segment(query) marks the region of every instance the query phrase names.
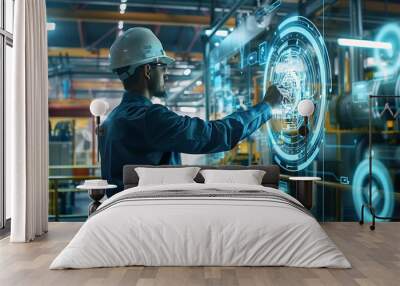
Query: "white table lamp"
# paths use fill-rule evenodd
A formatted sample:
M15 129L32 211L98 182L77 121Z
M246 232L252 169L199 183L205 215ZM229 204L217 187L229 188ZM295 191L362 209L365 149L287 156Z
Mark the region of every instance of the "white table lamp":
M92 101L90 105L90 111L93 116L97 116L99 117L104 115L107 113L109 106L108 102L102 99L96 99Z
M105 100L101 99L95 99L91 102L90 106L90 110L91 114L95 117L96 122L95 132L97 136L98 137L102 135L102 133L100 127L100 116L104 116L107 112L109 108L109 105ZM97 160L99 161L100 156L99 155L99 148L97 148L98 152L97 151L98 155Z
M315 108L314 104L311 100L307 99L305 99L300 101L297 107L299 114L304 117L303 125L300 127L299 132L304 138L305 142L305 163L307 160L307 137L309 132L308 125L308 119L314 112Z
M314 112L315 108L314 104L311 100L307 99L303 99L305 100L300 101L297 108L300 115L304 117L308 117L312 115Z

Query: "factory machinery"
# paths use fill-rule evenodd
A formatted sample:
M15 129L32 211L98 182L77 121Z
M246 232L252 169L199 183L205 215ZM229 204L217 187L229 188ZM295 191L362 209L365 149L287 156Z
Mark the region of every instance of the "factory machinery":
M390 43L390 48L370 47L366 48L340 46L338 39L342 35L335 35L331 28L327 33L325 29L331 18L321 16L309 18L301 13L279 15L281 1L271 1L254 12L238 20L238 26L226 37L210 36L206 48L206 89L208 95L206 99L207 115L209 119L218 119L238 109L244 109L260 101L269 85L274 84L281 86L287 91L280 107L273 112L273 117L265 127L231 151L208 156L209 163L224 164L277 164L281 167L282 175L281 189L291 192L288 176L317 176L323 178L314 187L312 212L321 220L360 220L361 206L369 200L368 192L371 180L372 204L378 216L386 217L399 216L400 206L400 22L380 23L366 31L362 30L363 19L358 1L350 1L350 33L358 39L367 34L371 42ZM315 111L308 121L307 139L300 131L306 120L297 111L298 102L305 99L313 100ZM372 172L369 181L369 138L371 138ZM364 217L367 221L372 218L368 211Z

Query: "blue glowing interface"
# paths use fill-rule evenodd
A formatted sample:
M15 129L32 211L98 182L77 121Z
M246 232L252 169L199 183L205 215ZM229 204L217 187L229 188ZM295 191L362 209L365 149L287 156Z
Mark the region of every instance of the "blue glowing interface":
M327 96L331 87L331 79L329 58L325 44L317 28L307 18L294 16L280 24L272 39L266 60L264 75L264 95L268 86L272 84L279 85L288 91L279 109L279 113L274 120L269 122L268 134L275 153L275 159L281 167L290 171L298 171L307 167L319 153L323 133L325 114L327 107ZM304 118L298 114L297 107L300 101L306 99L312 100L316 107L310 123L312 127L307 140L297 132L303 124Z
M260 65L264 65L266 63L267 49L267 42L262 42L259 46L258 57L259 55L259 63Z
M211 119L219 119L235 111L247 108L261 101L270 85L274 84L283 88L283 102L273 110L273 118L262 128L231 151L210 156L209 164L275 164L280 166L282 176L279 189L293 195L293 186L284 176L317 176L323 179L314 185L312 213L320 220L355 221L360 219L362 205L369 202L369 190L371 189L372 205L379 217L400 217L400 26L400 22L380 23L367 25L366 40L392 43L392 49L370 49L344 47L337 45L337 38L343 38L350 34L342 35L331 30L324 33L324 27L328 22L322 18L310 19L300 16L280 16L279 12L284 6L279 4L275 9L278 13L265 12L267 5L256 14L255 21L251 22L256 28L266 25L265 30L249 38L247 42L235 41L235 53L223 57L216 47L211 55L209 112ZM299 102L305 99L312 100L315 112L308 118L306 137L302 132L306 120L298 112ZM363 58L360 76L355 72L353 56L354 51L360 51ZM369 145L371 141L372 166L370 178L369 169ZM366 209L365 220L372 221L371 213ZM247 32L251 34L252 26L247 26ZM329 41L323 36L329 33Z

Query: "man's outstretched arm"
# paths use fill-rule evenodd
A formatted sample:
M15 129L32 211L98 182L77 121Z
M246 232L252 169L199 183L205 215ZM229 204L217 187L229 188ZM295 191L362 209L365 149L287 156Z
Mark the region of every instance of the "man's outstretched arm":
M171 151L195 154L210 153L227 151L233 148L239 141L244 139L250 135L272 117L272 106L281 102L282 95L276 87L273 86L268 89L267 94L262 102L252 107L245 111L238 111L233 113L222 119L207 122L198 118L193 118L186 116L181 116L173 112L161 105L154 105L149 108L146 113L145 125L146 139L150 149L161 151Z

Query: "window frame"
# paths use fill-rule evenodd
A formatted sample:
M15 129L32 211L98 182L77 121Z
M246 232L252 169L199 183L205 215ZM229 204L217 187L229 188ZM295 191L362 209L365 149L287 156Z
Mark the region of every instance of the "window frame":
M6 46L13 48L13 34L7 31L6 30L6 16L5 14L6 6L5 0L0 0L0 11L1 15L0 24L0 91L0 119L1 117L0 126L0 236L4 235L5 233L9 232L10 226L10 221L6 219L6 200L5 177L5 125L6 127L5 120L5 83L6 63L5 59L7 58L6 51ZM12 5L15 5L15 1L12 0Z

